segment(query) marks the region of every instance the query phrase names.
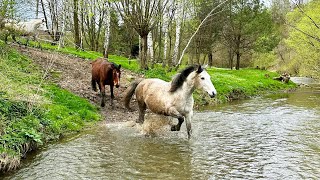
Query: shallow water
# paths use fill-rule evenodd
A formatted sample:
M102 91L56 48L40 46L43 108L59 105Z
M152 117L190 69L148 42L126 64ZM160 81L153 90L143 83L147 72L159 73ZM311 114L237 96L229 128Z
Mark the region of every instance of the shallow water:
M8 175L3 179L229 179L233 178L248 179L262 178L267 179L320 179L320 85L311 85L288 94L276 94L258 98L226 104L212 108L209 112L196 113L192 122L193 134L191 140L187 140L185 124L180 132L167 132L155 137L146 137L139 131L123 123L110 124L105 127L101 127L85 132L74 137L65 139L59 143L51 144L32 154L24 161L21 169Z

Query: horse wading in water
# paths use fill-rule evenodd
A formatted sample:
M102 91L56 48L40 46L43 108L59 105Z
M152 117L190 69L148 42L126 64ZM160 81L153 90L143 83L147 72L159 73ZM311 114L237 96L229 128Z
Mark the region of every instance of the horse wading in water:
M154 113L173 117L178 119L178 124L171 127L171 131L179 131L182 123L186 120L186 124L188 136L189 139L191 135L191 121L193 114L193 108L194 100L192 94L195 89L202 89L208 93L210 97L214 97L217 93L215 88L212 83L210 79L210 75L206 71L204 67L198 66L190 66L175 76L171 82L166 82L162 80L158 79L147 79L134 81L128 89L126 90L124 98L124 104L127 109L130 109L129 105L132 96L135 93L139 108L139 118L136 122L142 124L144 121L145 112L147 108L151 110Z
M111 99L111 106L113 106L113 98L114 100L113 88L115 85L117 89L120 85L120 81L121 71L120 72L121 65L116 65L115 63L109 62L103 59L104 58L99 58L91 63L92 65L92 78L91 82L93 90L97 91L96 83L97 84L101 93L101 106L104 107L105 105L105 85L110 85Z

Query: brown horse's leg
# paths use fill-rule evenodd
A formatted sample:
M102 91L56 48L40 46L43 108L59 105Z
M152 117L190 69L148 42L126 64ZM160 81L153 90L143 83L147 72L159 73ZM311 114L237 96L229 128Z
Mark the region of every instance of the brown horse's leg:
M101 107L104 107L105 105L105 87L101 82L99 86L100 87L101 95Z
M96 84L97 84L95 80L93 79L92 78L91 83L92 89L96 92L97 92L97 88ZM100 87L99 88L100 90Z
M113 108L113 101L114 97L113 90L113 85L110 85L111 101L111 104L110 104Z
M180 131L181 126L184 121L184 117L180 117L179 119L178 117L178 121L179 121L177 125L172 125L171 127L171 131Z
M139 119L135 122L142 124L143 124L144 120L145 112L146 108L146 104L142 101L138 101L139 111Z

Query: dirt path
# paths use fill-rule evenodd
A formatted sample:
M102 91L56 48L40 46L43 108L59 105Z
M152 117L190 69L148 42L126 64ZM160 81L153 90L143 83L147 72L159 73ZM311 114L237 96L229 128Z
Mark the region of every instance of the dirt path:
M100 107L100 97L99 93L95 92L91 89L91 67L90 60L79 58L72 56L50 51L42 51L37 49L31 48L17 48L21 53L31 58L34 62L42 67L47 79L49 79L53 81L63 88L68 90L80 96L89 100L93 104ZM119 88L114 88L115 99L114 102L114 108L112 109L110 105L110 91L108 86L106 86L106 107L100 108L100 112L105 120L106 123L110 122L129 121L135 120L138 116L138 112L136 111L130 112L123 107L122 102L123 93L130 83L130 77L139 77L138 75L122 68L121 73L121 84ZM134 110L138 107L134 107L136 103L131 104Z

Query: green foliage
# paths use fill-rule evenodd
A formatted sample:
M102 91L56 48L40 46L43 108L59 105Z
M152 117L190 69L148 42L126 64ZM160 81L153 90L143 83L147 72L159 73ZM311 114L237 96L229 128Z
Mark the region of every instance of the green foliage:
M275 66L277 62L276 61L276 55L272 50L271 52L267 52L263 53L264 52L258 53L260 52L255 52L253 55L254 63L254 67L257 67L261 69L267 69L271 68Z
M291 12L287 14L288 24L291 24L289 31L289 35L285 42L290 51L290 61L283 67L294 73L304 76L310 76L320 78L319 68L320 68L320 50L320 30L314 23L316 23L319 27L320 23L320 1L311 1L311 2L302 7L304 12L303 14L298 8ZM310 19L310 18L316 22L313 23Z
M241 63L240 58L251 57L252 52L268 52L274 49L280 40L279 35L280 34L277 27L273 21L271 13L259 0L250 1L248 0L242 1L231 1L229 11L225 17L226 24L224 27L224 39L228 42L229 46L233 50L237 57L236 69L240 69L239 64Z
M8 162L18 161L19 157L24 155L28 151L50 140L56 139L65 134L80 131L87 123L92 123L100 119L97 109L86 100L79 97L48 82L42 80L41 70L33 64L31 60L23 56L6 46L0 40L0 83L0 118L0 161ZM4 160L8 158L12 160Z

